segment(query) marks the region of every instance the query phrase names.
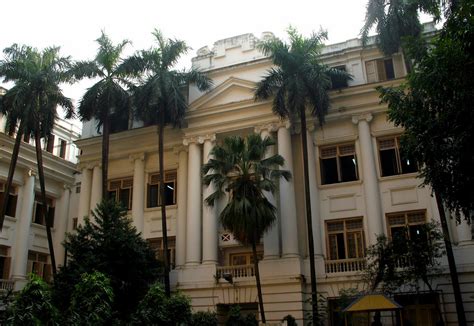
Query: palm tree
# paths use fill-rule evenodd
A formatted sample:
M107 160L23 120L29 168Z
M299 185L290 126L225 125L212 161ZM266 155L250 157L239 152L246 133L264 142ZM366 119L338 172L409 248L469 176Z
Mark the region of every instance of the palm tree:
M282 177L288 180L291 176L288 171L277 169L284 164L284 159L279 155L274 155L265 159L265 154L269 146L276 144L271 138L262 139L260 136L253 134L244 139L240 137L231 137L225 138L222 146L215 146L211 152L212 158L203 167L203 181L205 185L213 184L216 190L205 199L207 204L212 206L227 192L229 196L227 205L220 214L220 221L223 227L231 232L242 245L252 245L253 258L260 310L262 322L266 322L263 303L258 264L258 259L256 246L266 231L270 229L276 218L276 209L270 201L264 196L264 191L273 193L276 188L276 181Z
M156 29L153 33L159 47L141 51L127 59L123 63L124 71L131 74L141 76L141 83L134 91L133 101L136 109L136 116L147 124L157 124L158 130L159 176L160 188L159 192L161 207L161 213L164 253L168 252L168 245L165 198L164 171L164 130L166 126L181 127L188 105L185 92L189 83L195 83L199 90L203 91L208 90L213 84L208 77L196 70L184 71L178 71L173 69L180 57L190 49L184 41L167 39ZM164 254L164 278L166 295L170 297L170 288L169 275L170 267L169 256Z
M316 277L314 257L314 244L312 228L312 221L308 169L308 158L306 129L306 110L310 109L311 116L317 118L320 124L324 124L324 117L329 107L329 100L328 91L332 86L331 78L335 80L347 80L350 76L343 71L335 68L330 68L320 62L320 51L322 47L322 42L327 36L325 32L313 33L309 38L305 38L294 29L289 27L288 32L290 44L285 43L279 39L273 38L259 45L264 54L269 56L275 67L271 68L266 76L256 85L255 100L263 100L273 97L273 102L272 106L273 112L282 118L288 118L293 122L298 118L301 125L301 134L304 176L304 181L307 231L308 235L312 304L313 324L316 325L318 317L317 310L317 300Z
M63 95L59 84L71 81L70 66L70 58L59 56L59 47L50 47L40 51L31 47L14 45L4 50L7 59L0 64L0 74L5 80L15 82L15 86L2 98L2 111L7 117L7 125L14 126L19 123L19 127L12 156L7 184L7 194L10 189L20 146L22 134L33 136L35 140L35 145L41 194L42 207L41 211L42 217L45 222L53 275L56 275L56 268L54 250L52 240L51 227L52 221L46 211L47 205L41 143L41 140L50 135L57 117L57 106L62 106L66 113L66 118L72 118L74 114L74 108L71 100ZM1 222L3 222L8 196L5 196L2 211Z
M130 107L129 92L123 87L132 85L127 79L128 75L124 72L121 60L121 55L126 45L130 43L128 40L124 40L115 46L108 36L102 31L101 36L96 40L99 45L98 51L93 61L87 61L77 62L73 69L74 76L79 79L86 78L100 78L97 82L86 91L79 103L78 112L82 121L88 121L94 118L97 122L97 131L102 127L102 198L108 199L108 189L107 185L108 175L109 140L112 127L128 122Z
M421 38L422 26L420 22L418 13L422 12L433 16L437 22L441 17L440 1L434 0L419 0L415 1L395 0L368 0L365 22L360 32L364 46L368 41L368 35L372 28L376 25L376 38L379 49L385 54L389 56L398 52L401 47L404 56L407 71L411 71L412 66L411 60L415 54L415 51L407 52L407 47L408 43L414 45L415 43L424 44Z

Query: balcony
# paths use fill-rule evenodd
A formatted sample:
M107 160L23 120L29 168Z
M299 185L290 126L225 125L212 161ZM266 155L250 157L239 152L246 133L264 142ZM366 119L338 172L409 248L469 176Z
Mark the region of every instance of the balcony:
M254 277L255 276L254 265L236 265L234 266L217 266L217 275L216 275L218 279L222 278L226 278L227 279L229 275L231 275L233 280L240 278Z
M14 286L14 281L12 280L0 279L0 292L9 292L13 290Z
M366 263L365 258L356 258L354 259L329 260L325 260L325 269L327 274L342 273L353 273L361 271L365 269Z

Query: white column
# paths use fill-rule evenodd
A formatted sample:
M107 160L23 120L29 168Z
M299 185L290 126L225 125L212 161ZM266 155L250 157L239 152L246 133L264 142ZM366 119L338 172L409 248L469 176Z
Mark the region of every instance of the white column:
M186 236L187 202L188 159L188 154L185 147L181 147L177 149L178 155L177 185L177 214L176 237L176 266L183 266L186 261Z
M201 260L201 237L202 233L201 206L201 164L202 160L201 155L201 147L195 140L191 142L186 140L184 145L189 144L188 152L188 184L187 203L186 248L186 263L192 265L200 264Z
M279 257L280 253L279 227L278 214L277 214L276 219L273 225L264 235L264 259L276 259ZM273 131L274 126L272 124L256 128L255 127L255 131L260 133L262 139L264 139L271 136L270 132ZM272 205L276 207L276 202L274 194L270 192L265 191L264 194L267 199ZM265 158L268 158L274 155L275 151L274 146L272 146L266 150Z
M321 231L322 227L320 217L319 202L319 191L317 186L316 167L316 162L315 147L312 135L314 132L313 130L309 131L308 129L307 133L308 155L308 173L310 192L310 197L312 220L312 225L314 248L314 252L316 256L323 256L322 247L322 242Z
M136 155L131 155L130 158L134 165L133 184L132 207L132 216L134 225L137 229L138 232L143 233L144 229L145 186L145 163L144 161L145 157L143 153Z
M56 264L62 266L64 265L65 251L64 247L62 244L65 239L65 235L67 231L67 225L69 217L68 214L69 208L70 192L70 188L64 184L64 188L62 192L61 197L56 200L55 206L54 229L54 235L53 237L55 254Z
M362 170L363 174L362 177L365 196L364 195L367 218L365 222L367 227L370 244L376 243L377 235L384 233L383 226L383 213L381 204L381 200L376 167L376 160L372 143L372 138L369 123L374 117L370 114L365 114L352 117L352 122L358 126L359 142L360 143Z
M25 184L21 187L22 197L21 209L18 215L18 220L16 224L16 228L15 243L13 253L13 259L12 278L17 281L19 287L25 283L21 281L26 280L26 273L28 253L30 227L32 218L35 194L35 173L30 170L25 176ZM15 287L17 287L16 283Z
M216 264L218 257L218 232L217 209L217 203L211 207L204 202L206 198L216 190L212 183L208 186L203 185L203 195L202 197L203 201L202 205L203 213L203 236L202 240L203 242L203 263ZM203 152L203 163L207 163L212 157L210 153L215 144L215 135L210 135L204 139Z
M87 167L82 168L81 181L81 185L79 202L78 215L78 224L83 224L84 217L89 216L90 212L90 206L91 184L91 170Z
M299 255L296 209L294 182L293 178L288 181L284 179L280 179L280 196L281 218L282 240L282 255L290 257ZM291 135L288 129L289 125L281 126L278 130L278 152L284 159L284 164L282 169L287 170L293 175L293 161L291 139Z
M470 242L472 239L472 235L471 226L463 217L462 220L460 224L456 226L456 230L457 230L459 244L464 244L462 243Z
M100 164L98 164L94 166L92 176L91 196L90 203L90 211L94 211L95 210L97 205L102 199L103 194L102 193L102 168Z

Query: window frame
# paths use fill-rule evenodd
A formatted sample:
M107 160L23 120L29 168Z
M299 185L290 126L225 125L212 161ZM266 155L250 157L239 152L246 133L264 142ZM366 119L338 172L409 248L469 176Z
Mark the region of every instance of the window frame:
M362 217L349 217L351 218L346 218L330 220L325 220L326 242L326 246L327 260L332 261L337 260L341 260L360 259L365 257L367 244L365 239L364 218ZM346 258L340 258L332 259L331 250L331 243L330 239L331 235L341 234L341 232L344 236L344 250ZM360 240L362 245L361 250L361 256L359 256L359 249L356 242L355 252L357 257L349 257L349 253L348 236L351 233L360 233ZM343 223L343 231L329 231L329 225L332 223ZM348 229L346 225L347 222L352 222L355 221L361 221L361 227L353 229ZM336 249L337 256L339 256L339 250Z
M155 253L155 257L156 259L164 262L164 243L162 237L155 238L150 238L146 240L152 249ZM170 269L176 269L176 236L168 236L168 243L169 259Z
M392 227L402 227L408 230L410 226L423 225L427 224L427 213L426 209L421 209L417 210L412 210L396 212L387 213L385 214L387 230L387 234L389 239L393 239L392 236ZM390 224L390 218L396 217L401 215L405 216L404 217L405 223L403 224ZM424 221L410 222L409 217L411 214L412 216L423 213L424 217ZM407 235L409 240L411 236L409 231Z
M40 216L41 219L38 223L37 219L38 209L38 205L42 206L43 205L41 197L41 193L35 193L34 207L33 212L32 219L32 223L39 225L47 226L46 225L46 220L44 220L44 216ZM47 195L46 198L47 202L46 215L49 216L52 214L51 219L51 227L54 228L55 210L55 198L51 197Z
M365 72L367 83L371 83L382 82L392 80L397 78L395 71L394 61L392 56L387 56L389 57L383 57L364 61ZM371 64L369 63L374 63L376 77L375 80L369 80L369 75L367 67L367 64ZM386 63L387 61L391 61L392 70L393 74L393 77L389 78L388 79L387 74ZM381 68L383 68L383 71L381 71Z
M121 198L121 191L124 190L129 190L128 200L128 204L125 208L129 211L132 210L133 194L133 176L129 176L131 177L127 177L112 179L108 180L107 185L107 189L109 197L109 199L113 199L118 203L122 203ZM113 186L112 188L113 183L118 183L116 182L120 182L120 186L119 187ZM115 192L115 198L111 197L111 192Z
M18 189L16 186L12 184L12 186L8 195L10 198L8 202L9 207L7 209L6 216L13 217L11 218L16 218L16 214L18 202ZM3 180L0 183L0 199L2 203L4 198L5 194L5 190L6 184ZM12 209L14 214L9 214ZM14 205L12 201L12 200L14 196Z
M359 176L357 153L356 149L355 142L347 142L343 143L330 145L319 146L319 157L320 173L321 185L330 185L356 181L360 180L360 174ZM341 160L342 157L346 157L351 155L355 161L354 172L355 170L355 179L353 180L343 181L342 165ZM324 168L323 161L331 158L336 158L337 182L330 182L326 183L324 179ZM346 146L353 146L353 154L341 154L340 148ZM336 148L336 152L335 156L331 156L323 155L323 151L334 147Z
M63 159L66 159L67 149L67 141L61 138L57 138L59 139L58 150L58 156Z
M146 194L146 207L151 209L161 207L160 188L159 178L160 174L158 173L150 173L148 176ZM164 172L164 177L165 187L167 183L173 183L173 202L170 204L165 204L165 206L171 206L176 205L177 201L177 169L169 170ZM157 197L154 202L151 202L152 198L150 193L153 186L154 187L157 186ZM156 202L156 205L153 204Z
M381 178L389 177L407 174L416 173L418 172L418 167L417 162L413 159L413 163L416 169L416 171L407 172L403 172L402 160L401 149L401 142L400 144L401 135L394 135L390 136L385 136L376 138L377 145L377 149L379 165L380 174L379 174ZM396 174L384 175L383 167L382 163L381 152L391 150L391 149L395 150L396 166ZM381 148L381 141L394 140L394 146L390 148Z
M50 263L50 259L49 254L30 250L28 250L27 261L27 267L26 271L29 275L29 273L33 273L44 279L46 282L50 282L52 279L52 266ZM33 260L31 258L34 256Z

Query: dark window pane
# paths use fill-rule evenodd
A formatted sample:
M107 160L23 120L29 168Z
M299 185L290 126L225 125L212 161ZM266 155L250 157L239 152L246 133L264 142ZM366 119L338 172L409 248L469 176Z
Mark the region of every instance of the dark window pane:
M383 150L379 151L380 155L381 167L382 176L389 176L398 174L397 167L397 161L395 149L389 149L387 150Z
M401 163L402 173L410 173L417 172L417 165L415 161L411 158L408 156L404 156L402 155L401 159Z
M67 142L64 140L60 140L60 149L59 156L64 159L66 154L66 148Z
M46 150L47 151L51 153L53 152L54 145L54 141L55 137L54 135L50 134L48 137L47 141Z
M337 183L338 181L337 160L337 158L330 158L326 159L321 159L321 164L322 184L328 184Z
M337 243L338 249L337 247L338 253L338 259L346 259L345 246L344 235L343 233L339 233L338 235L337 233Z
M387 80L394 79L395 77L393 63L392 59L388 59L384 60L384 66Z
M129 204L130 193L130 189L120 189L119 196L119 201L125 208L130 209Z
M164 193L165 201L165 205L173 205L175 204L174 199L174 195L175 189L174 182L166 182L165 185L165 195Z
M54 221L55 207L49 207L48 210L48 218L51 224L51 225L49 226L54 227Z
M16 213L17 200L17 196L15 195L9 195L9 200L8 202L6 214L11 217L15 217Z
M338 89L343 88L348 86L347 79L344 77L331 75L330 78L331 76L332 89ZM335 69L343 71L347 71L346 70L345 66L337 66L339 67L335 67Z
M407 238L406 229L405 227L392 227L391 229L391 233L393 241L398 243L400 242L404 242L406 239Z
M422 225L413 225L409 226L410 239L418 241L427 240L427 236L424 229Z
M351 155L352 156L344 156L340 157L341 180L343 182L352 181L357 180L357 176L356 169L356 167L357 169L355 156Z
M148 207L157 207L158 205L158 185L149 185L148 188Z
M108 193L109 199L114 200L118 199L117 198L117 191L115 190L113 191L109 191Z
M44 224L42 222L42 207L43 207L40 203L36 203L36 207L35 214L34 223L40 224Z

